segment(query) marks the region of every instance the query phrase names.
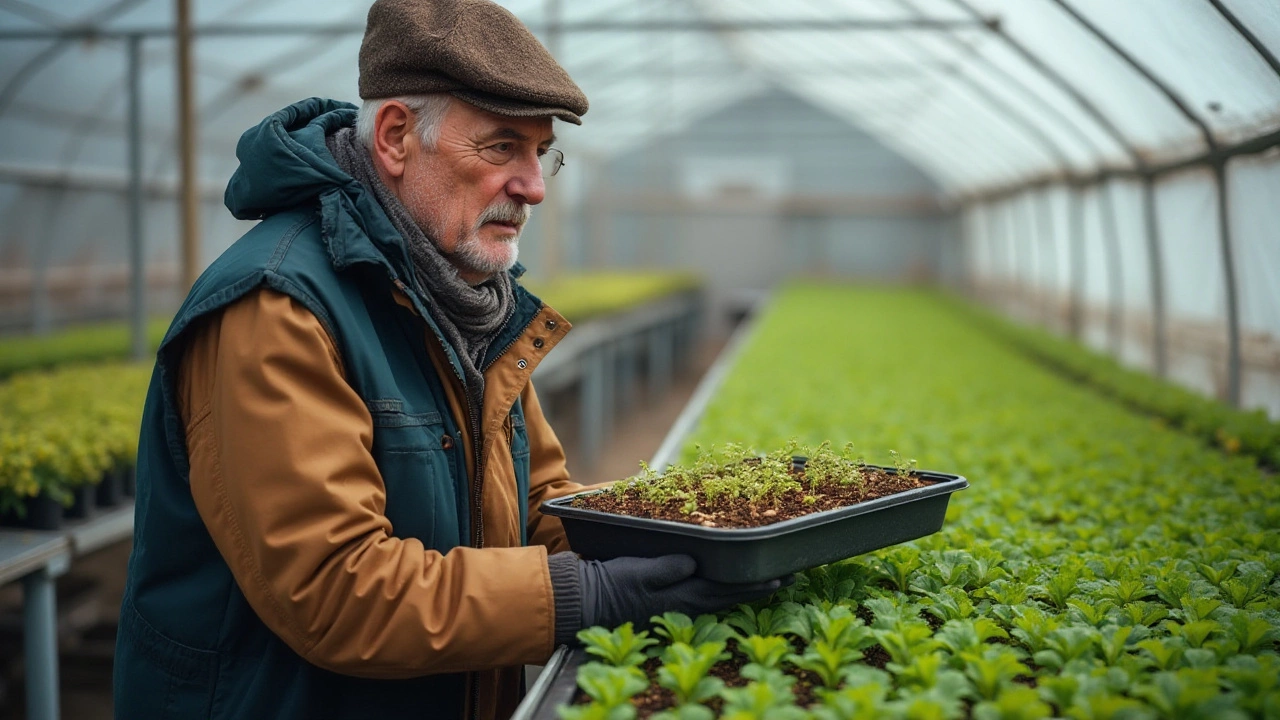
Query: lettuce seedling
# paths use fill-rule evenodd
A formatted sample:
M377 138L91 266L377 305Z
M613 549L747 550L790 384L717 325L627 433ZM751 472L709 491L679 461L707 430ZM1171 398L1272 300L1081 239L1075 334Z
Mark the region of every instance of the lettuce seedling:
M811 620L810 636L815 639L823 639L833 646L846 647L861 650L873 644L875 640L870 628L866 627L860 618L856 617L847 606L835 606L824 612L813 606L808 607Z
M1179 623L1173 620L1167 620L1164 625L1173 637L1180 637L1185 640L1188 646L1192 648L1201 648L1212 634L1226 634L1226 629L1215 620L1202 620Z
M1274 655L1244 655L1230 658L1222 672L1224 685L1237 694L1239 706L1255 717L1274 717L1275 711L1280 710L1280 658Z
M1237 643L1239 652L1249 654L1256 654L1268 648L1280 639L1280 631L1268 621L1262 618L1246 612L1237 612L1231 619L1231 638Z
M696 647L708 642L723 642L736 635L728 625L720 623L714 615L704 614L693 620L683 613L669 611L660 616L654 616L649 620L654 626L654 632L671 643L682 643Z
M1265 606L1259 602L1263 597L1268 579L1263 573L1253 573L1244 576L1223 581L1220 588L1225 598L1235 607L1241 609L1260 609Z
M997 646L986 649L981 655L974 653L966 653L962 655L965 675L972 681L979 696L990 701L996 698L1001 688L1016 677L1030 674L1029 669L1020 661L1016 652L1010 648Z
M1095 642L1106 665L1111 666L1117 666L1122 658L1128 653L1130 638L1135 630L1135 626L1119 626L1112 629L1110 633L1101 633L1095 637Z
M985 700L977 704L973 710L973 720L1039 720L1053 716L1051 707L1039 699L1034 689L1018 686L1003 688L995 700Z
M817 692L822 703L811 710L815 720L879 720L889 715L886 700L888 686L877 683L867 683L848 687L835 691L820 688Z
M1049 615L1034 607L1016 608L1016 616L1014 620L1012 634L1022 642L1032 653L1048 649L1047 636L1061 626L1061 621L1058 617Z
M1152 627L1169 617L1170 613L1168 608L1158 603L1141 601L1128 604L1121 608L1120 616L1131 624Z
M715 696L723 686L722 680L706 675L715 663L728 658L723 642L716 641L701 644L696 648L684 643L671 644L663 653L664 665L658 669L658 684L672 691L679 704L700 703Z
M1084 626L1068 626L1049 632L1045 638L1046 649L1036 652L1033 656L1033 660L1038 665L1060 671L1074 661L1092 659L1094 648L1100 638L1100 633L1095 628Z
M1181 611L1173 614L1180 615L1182 620L1195 621L1213 619L1215 614L1219 614L1218 610L1224 606L1223 601L1216 598L1206 597L1195 598L1189 597L1183 597L1180 602Z
M1008 633L1001 628L991 619L982 617L971 620L948 620L933 637L955 656L965 652L978 652L988 640L999 638L1008 639Z
M722 718L740 718L744 720L806 720L810 717L808 711L794 705L794 695L789 686L777 683L763 682L752 682L741 688L726 688L720 693L725 702Z
M1156 673L1150 684L1140 685L1131 689L1132 694L1146 700L1164 718L1180 720L1184 719L1225 720L1243 720L1248 716L1231 706L1231 697L1221 693L1217 671L1204 669L1182 669L1175 672L1165 671Z
M894 662L903 665L909 664L916 656L929 653L938 647L938 641L932 637L933 633L928 625L922 622L901 622L895 630L873 630L873 635L882 647L890 656Z
M783 602L757 610L749 605L739 605L725 620L726 624L735 628L744 636L768 636L786 634L807 637L808 631L807 623L801 606L792 602Z
M577 677L578 686L593 700L607 708L612 708L626 704L629 699L649 687L648 677L636 666L612 666L597 662L590 662L579 667Z
M855 648L831 643L825 639L818 639L808 645L803 654L791 654L788 658L789 662L799 668L810 671L818 675L824 686L829 689L836 689L843 680L845 672L848 666L862 658L863 653Z
M880 579L890 582L898 592L907 592L910 586L911 576L924 565L920 555L920 551L914 548L898 546L884 552L875 559L873 567Z
M1181 666L1184 655L1187 649L1185 641L1179 638L1153 638L1137 643L1137 647L1145 653L1147 658L1154 667L1160 670L1173 670Z
M769 669L777 668L790 650L790 645L786 639L777 635L767 636L751 635L739 638L738 647L747 657L750 663Z
M976 613L977 609L967 593L958 588L950 587L943 587L940 591L926 594L928 599L924 606L924 611L944 622L954 620L970 618Z
M637 666L645 660L645 648L658 644L657 641L649 637L647 631L634 632L632 623L628 622L611 631L599 626L588 628L577 633L577 637L584 645L587 653L594 655L615 666Z

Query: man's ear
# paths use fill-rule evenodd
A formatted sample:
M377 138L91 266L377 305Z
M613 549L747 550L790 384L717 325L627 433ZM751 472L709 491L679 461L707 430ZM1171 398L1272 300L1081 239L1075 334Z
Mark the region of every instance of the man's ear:
M416 141L414 134L415 116L403 103L395 100L389 100L380 107L375 117L375 126L373 140L373 153L383 170L394 179L404 175L409 148L407 144Z

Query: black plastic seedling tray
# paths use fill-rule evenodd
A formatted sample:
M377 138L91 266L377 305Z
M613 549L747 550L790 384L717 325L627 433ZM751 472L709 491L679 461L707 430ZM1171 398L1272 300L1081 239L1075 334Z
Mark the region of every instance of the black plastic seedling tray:
M932 484L850 506L815 513L764 526L749 528L713 528L664 520L639 518L571 506L575 497L608 490L597 490L543 502L542 513L561 518L572 550L589 559L609 559L622 556L655 557L670 554L689 554L697 560L699 576L716 581L738 583L763 581L844 559L934 533L942 527L950 495L969 486L964 476L917 470L912 474ZM879 468L894 474L893 468Z

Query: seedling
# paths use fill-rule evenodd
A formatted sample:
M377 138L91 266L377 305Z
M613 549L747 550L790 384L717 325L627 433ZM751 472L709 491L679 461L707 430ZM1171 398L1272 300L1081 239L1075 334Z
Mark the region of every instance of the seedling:
M755 610L751 605L740 605L725 619L725 623L745 635L769 636L774 635L789 634L807 637L807 621L803 616L802 606L792 602L782 602L776 605Z
M650 620L654 627L654 632L671 644L680 643L696 647L708 642L723 642L734 636L733 630L728 626L719 622L714 615L704 614L692 620L686 615L676 612L667 612L660 616L653 616Z
M577 633L577 638L584 644L586 652L602 659L608 664L621 667L638 665L645 660L644 650L648 647L655 645L657 641L649 637L647 631L634 632L632 624L628 622L611 631L598 626L585 629Z
M832 643L825 639L818 639L809 644L804 654L792 654L787 659L795 666L815 673L822 681L824 688L835 689L840 685L849 666L863 657L863 653L856 648Z
M723 681L706 675L714 664L729 657L724 651L724 642L706 642L695 648L684 643L676 643L668 647L663 656L664 665L658 669L658 684L672 691L679 705L703 702L715 696L723 686Z
M610 709L626 704L629 699L647 688L649 683L644 673L635 666L614 666L595 662L582 665L579 669L577 677L578 686L592 699L606 708Z

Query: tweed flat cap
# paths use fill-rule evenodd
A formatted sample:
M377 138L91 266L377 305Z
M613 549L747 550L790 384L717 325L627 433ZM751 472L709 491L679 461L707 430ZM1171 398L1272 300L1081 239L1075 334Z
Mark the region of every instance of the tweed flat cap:
M508 10L487 0L376 0L370 9L359 57L359 95L365 100L417 94L448 93L477 107L506 116L555 116L578 125L588 108L587 97L532 33Z

